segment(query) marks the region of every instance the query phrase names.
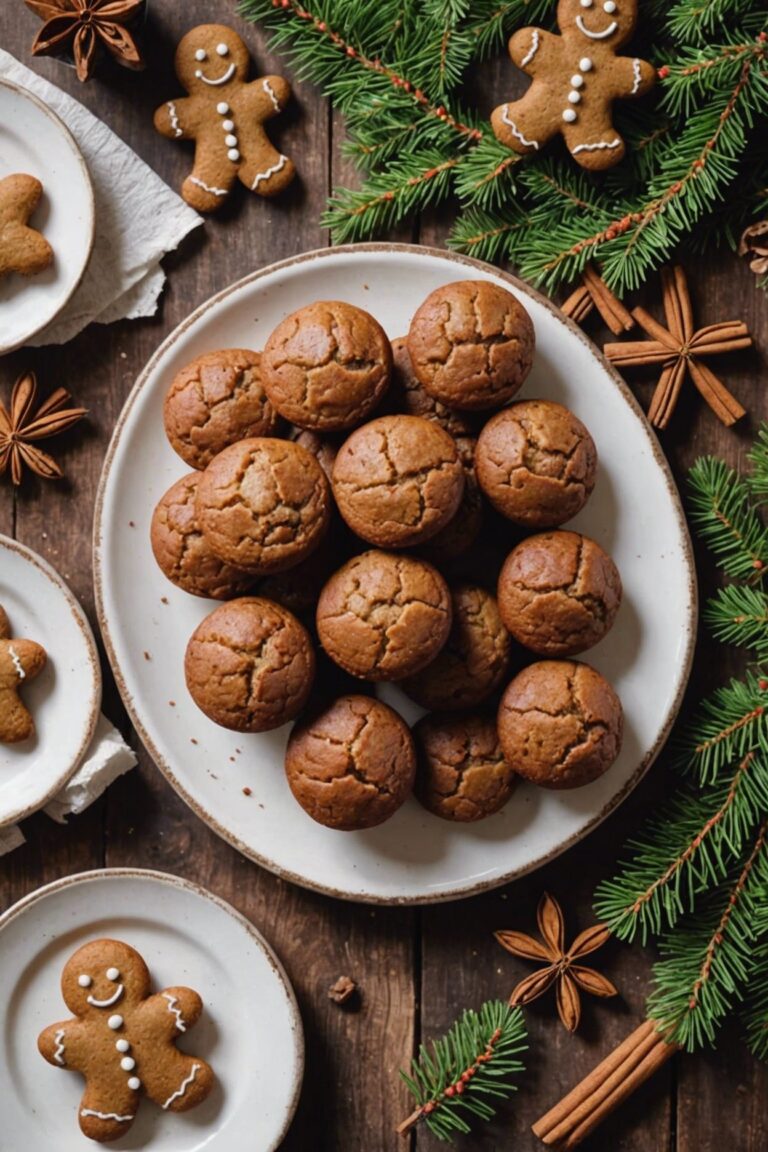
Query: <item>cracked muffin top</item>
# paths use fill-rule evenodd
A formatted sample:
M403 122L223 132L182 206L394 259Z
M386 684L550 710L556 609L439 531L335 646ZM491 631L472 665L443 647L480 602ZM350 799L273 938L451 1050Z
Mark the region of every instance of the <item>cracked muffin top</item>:
M393 366L392 381L386 403L387 411L391 413L398 412L431 420L455 437L475 436L476 432L477 417L447 407L426 390L414 372L407 346L407 337L399 337L392 341Z
M342 831L373 827L388 819L406 799L412 788L416 760L412 737L407 725L393 709L376 699L360 695L345 695L297 725L289 738L285 760L286 776L293 795L308 814L319 823Z
M294 719L304 706L311 690L315 671L314 651L308 632L290 611L269 600L258 597L243 597L219 606L201 622L188 643L185 659L185 673L188 690L198 707L214 722L226 728L244 732L264 732L278 727Z
M189 363L174 377L164 400L164 423L167 437L173 448L191 467L202 471L222 449L244 438L273 435L278 425L279 417L268 398L262 382L260 367L261 357L258 352L242 349L225 349L204 354Z
M568 408L550 401L532 400L515 403L493 417L483 428L478 441L475 459L476 475L482 491L500 513L517 524L536 529L556 527L575 516L585 504L594 487L598 453L588 430Z
M230 446L214 458L201 477L196 498L197 518L209 547L224 561L236 567L261 575L288 569L304 559L318 546L326 531L330 516L330 491L327 479L315 456L302 446L289 441L267 438L251 438Z
M501 617L508 630L518 642L540 655L561 656L579 653L598 643L612 627L621 602L622 590L620 575L612 559L595 541L578 533L567 531L558 531L530 536L515 547L505 561L498 581L498 600Z
M415 374L427 392L448 407L466 410L480 410L500 406L510 400L520 388L532 366L535 344L534 328L526 310L511 293L491 282L466 280L444 285L431 293L414 315L407 339L407 347Z
M291 314L276 327L267 340L262 357L262 373L268 396L278 412L299 427L320 431L347 430L364 421L382 397L388 386L392 368L392 351L387 337L379 322L362 309L340 301L318 301Z
M480 586L462 583L451 591L452 624L448 640L435 659L415 677L404 680L402 687L408 696L428 710L444 710L470 708L485 700L499 685L506 673L510 660L511 639L501 619L495 597Z
M511 796L516 782L515 774L505 760L493 718L476 714L457 716L435 713L423 717L416 725L413 732L417 750L417 772L414 793L425 808L441 818L458 822L474 822L499 811Z
M154 510L150 532L151 545L156 561L166 577L178 587L193 595L223 600L243 594L252 584L252 577L228 565L212 552L201 532L196 516L195 503L200 473L193 472L179 479L164 495Z
M398 680L413 674L433 660L448 638L451 622L451 602L448 588L443 578L432 565L412 557L372 550L353 558L331 577L321 592L316 619L320 642L331 659L354 676L374 681Z
M464 471L457 446L452 437L435 423L419 417L395 415L375 419L352 433L338 451L332 473L333 492L340 513L352 531L368 542L385 547L402 547L419 544L433 537L452 519L460 504L464 488Z
M542 661L526 668L510 682L501 701L497 722L499 735L506 760L515 772L540 786L555 789L575 788L591 782L606 772L620 753L623 730L623 714L618 696L605 678L588 665L569 661Z

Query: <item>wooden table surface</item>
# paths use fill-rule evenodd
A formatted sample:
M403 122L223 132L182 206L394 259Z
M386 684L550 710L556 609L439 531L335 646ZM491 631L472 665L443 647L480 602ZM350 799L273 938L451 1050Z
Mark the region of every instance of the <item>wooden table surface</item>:
M230 901L261 929L283 959L298 996L307 1038L306 1076L298 1113L283 1147L288 1152L389 1152L407 1146L393 1130L411 1108L397 1074L420 1041L443 1032L459 1011L491 997L505 997L530 968L494 945L494 928L533 928L536 903L543 889L560 897L571 932L592 922L591 893L615 864L617 848L645 813L664 806L666 768L664 755L634 794L608 822L564 857L517 883L473 899L421 909L355 906L301 890L261 870L215 836L178 798L141 748L126 717L105 662L105 709L138 751L141 767L113 786L104 799L64 829L41 815L25 822L26 846L0 861L0 911L56 877L103 866L146 866L190 878ZM0 488L0 529L45 555L68 580L96 628L90 544L93 506L102 462L115 420L138 372L165 336L203 300L256 268L330 242L318 222L330 186L355 178L340 150L342 125L313 87L296 81L284 61L267 53L262 33L237 18L232 0L151 0L149 70L141 75L111 69L106 78L80 86L72 69L55 60L31 60L28 49L39 23L21 2L0 5L0 44L87 105L175 188L189 169L189 152L155 135L151 122L154 106L180 92L171 67L174 45L185 30L203 21L230 21L247 38L260 70L289 74L296 97L289 112L274 122L278 145L295 159L301 177L278 202L269 203L241 192L165 262L170 278L156 318L92 327L62 349L22 350L0 361L0 394L6 397L18 373L33 367L44 390L64 384L90 412L89 421L56 442L68 482L54 485L30 478L17 495L7 484ZM586 1152L723 1152L763 1152L768 1146L768 1070L749 1057L735 1028L724 1032L717 1052L675 1060L584 1145ZM558 1025L551 998L526 1010L532 1050L523 1090L489 1127L457 1142L461 1149L533 1151L540 1147L529 1125L640 1021L649 984L651 951L611 943L598 960L622 991L621 1000L587 1002L581 1032L572 1038ZM692 277L698 319L703 323L741 316L756 337L759 351L731 358L722 371L752 415L736 432L724 430L689 390L663 443L678 477L700 452L720 453L735 464L743 460L755 422L768 414L764 391L768 337L768 304L746 267L727 255L713 255ZM501 58L472 81L473 97L486 112L510 92L509 65ZM724 675L728 656L701 636L690 700ZM352 975L363 993L358 1011L344 1011L328 1001L327 988L342 973ZM444 214L397 238L442 245L449 224ZM410 1137L417 1152L432 1152L440 1145L424 1130ZM698 548L703 592L712 587L713 572ZM647 401L651 378L637 390Z

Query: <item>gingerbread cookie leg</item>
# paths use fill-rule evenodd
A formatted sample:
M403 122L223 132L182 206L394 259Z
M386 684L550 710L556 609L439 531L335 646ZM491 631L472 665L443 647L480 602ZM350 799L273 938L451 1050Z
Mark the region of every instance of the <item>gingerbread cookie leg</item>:
M235 184L237 173L237 165L227 160L222 161L207 139L198 137L193 171L186 179L182 187L182 196L188 204L200 212L207 213L219 210Z
M562 125L563 138L567 147L578 164L583 168L594 171L604 170L617 164L625 155L626 147L624 140L614 127L607 109L603 115L592 118L588 126L577 123Z
M132 1125L137 1113L139 1099L136 1091L131 1089L125 1084L105 1086L100 1080L88 1080L78 1113L80 1127L84 1135L94 1141L107 1142L117 1139L126 1134Z
M263 130L256 131L252 128L253 141L249 142L248 151L238 173L240 181L252 191L267 198L276 195L292 181L295 175L295 166L289 158L274 148Z

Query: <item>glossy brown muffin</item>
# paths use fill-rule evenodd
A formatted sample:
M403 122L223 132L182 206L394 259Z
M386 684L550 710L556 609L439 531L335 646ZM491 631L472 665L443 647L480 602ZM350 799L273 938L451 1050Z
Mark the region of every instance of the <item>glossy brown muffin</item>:
M403 681L402 688L414 700L424 708L435 711L471 708L486 699L503 680L509 666L511 639L501 619L495 597L478 585L462 584L451 591L453 620L447 642L433 661L416 676Z
M318 546L326 531L330 516L330 491L327 479L315 456L299 445L287 441L267 438L252 438L233 445L214 458L201 477L196 503L198 521L209 546L221 559L237 567L262 575L285 570L302 561Z
M477 714L456 716L435 713L422 717L413 730L418 762L414 792L421 804L437 816L456 822L473 822L498 812L511 796L516 781L515 774L505 760L494 719Z
M349 429L363 422L381 399L388 387L392 366L391 348L385 333L377 321L365 311L350 304L337 301L319 301L292 313L278 325L267 340L262 359L263 380L269 397L277 411L299 427L322 431Z
M535 535L524 540L514 548L505 561L498 581L498 601L502 620L513 637L526 647L540 655L555 656L575 655L597 644L612 627L621 602L622 590L620 575L612 559L595 541L576 532L559 531Z
M280 418L268 399L262 383L260 367L261 353L243 349L225 349L200 355L176 374L168 390L164 404L164 422L167 437L175 451L193 468L203 470L220 451L239 440L257 436L273 436Z
M484 494L500 513L517 524L536 529L556 527L575 516L585 504L594 487L597 462L595 445L586 427L564 406L549 401L531 400L516 403L494 416L483 428L477 444L475 465L478 482Z
M373 698L359 695L345 695L297 725L290 736L285 757L286 776L293 795L305 811L316 821L331 828L349 830L368 828L383 823L400 807L412 789L416 763L413 741L407 725L393 709Z
M430 294L414 315L407 339L407 346L414 372L428 393L449 407L464 410L482 410L500 406L508 402L520 388L532 366L535 344L533 325L525 309L510 292L491 282L466 280L444 285Z
M352 433L339 450L332 473L333 493L341 515L352 531L365 540L383 547L402 547L419 544L431 538L451 520L459 507L464 487L464 472L455 441L437 424L418 417L397 415L381 417L366 424Z
M479 537L483 524L483 502L474 467L474 449L476 442L473 437L459 437L455 440L464 471L464 489L460 503L453 517L441 530L428 540L421 550L427 559L438 565L446 563L464 555L473 548Z
M202 621L188 643L185 659L185 673L188 690L198 707L214 722L226 728L244 732L262 732L276 728L294 719L305 705L312 687L315 670L315 658L310 635L291 612L273 602L259 597L244 597L219 606Z
M179 479L164 495L154 510L150 531L151 545L156 561L166 577L179 588L193 595L223 600L242 595L252 584L254 578L228 565L212 552L202 533L197 520L195 502L201 473L193 472Z
M529 666L516 676L506 689L500 705L497 722L499 735L506 760L514 771L537 785L554 789L574 788L591 782L607 771L620 753L623 730L623 715L620 700L607 680L588 665L570 661L543 661Z
M320 642L330 658L354 676L374 681L397 680L413 674L433 660L447 639L451 624L451 602L448 587L436 569L426 562L407 556L372 550L353 558L331 577L321 593L316 616Z
M392 381L387 399L387 413L401 413L431 420L439 425L454 438L475 436L478 418L468 413L448 408L426 390L414 373L407 347L407 337L400 337L392 341L393 365Z

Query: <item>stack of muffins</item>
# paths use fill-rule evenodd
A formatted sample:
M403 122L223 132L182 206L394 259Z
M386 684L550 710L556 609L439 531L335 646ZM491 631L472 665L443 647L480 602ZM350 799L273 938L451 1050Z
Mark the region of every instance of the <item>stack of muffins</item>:
M347 830L371 827L389 818L413 790L426 809L447 820L470 822L497 812L508 800L519 776L547 788L574 788L600 777L620 753L623 711L614 690L596 670L571 658L598 643L613 624L621 599L621 581L613 561L594 540L559 527L582 509L594 486L598 455L588 429L565 407L542 399L511 403L531 368L535 345L532 321L514 295L490 281L459 281L436 289L415 313L407 336L391 342L373 316L347 302L316 302L286 317L271 334L262 353L229 349L200 356L175 376L163 412L169 442L194 471L174 484L154 510L151 541L157 562L170 581L191 594L225 601L204 619L189 641L185 661L186 683L196 704L214 722L240 732L264 732L299 718L288 740L284 769L293 795L310 816L328 827ZM374 684L392 681L427 712L411 731L399 714L375 696Z

